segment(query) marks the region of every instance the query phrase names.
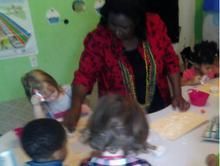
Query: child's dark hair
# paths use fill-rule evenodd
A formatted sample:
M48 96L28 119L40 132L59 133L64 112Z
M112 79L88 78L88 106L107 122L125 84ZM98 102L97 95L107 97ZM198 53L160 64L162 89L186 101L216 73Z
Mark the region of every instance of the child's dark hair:
M191 47L185 47L180 53L181 55L182 61L183 59L184 69L191 68L193 64L193 53L191 49Z
M213 64L214 62L215 57L218 56L219 51L218 50L217 45L215 42L203 41L201 43L197 43L194 47L194 48L193 52L190 47L187 47L182 50L180 54L181 54L185 68L189 68L195 64L201 65L202 64Z
M122 14L128 17L135 23L135 28L136 26L135 32L138 38L142 40L144 40L146 39L146 35L145 30L146 32L145 19L146 21L145 14L145 2L142 0L106 0L105 4L104 5L100 10L101 17L100 22L101 25L107 25L108 14L111 12L118 14Z
M27 96L29 100L33 94L33 90L35 89L38 90L42 90L43 88L42 83L45 82L53 86L57 89L58 92L60 92L60 88L58 84L54 78L51 75L44 71L39 69L34 69L29 72L25 73L23 77L21 79L22 84L24 88L26 96Z
M203 41L202 42L195 45L194 47L193 62L194 62L200 65L203 64L213 64L215 57L216 54L218 54L218 50L217 45L215 42Z
M90 119L87 128L87 139L86 137L85 142L89 143L91 147L97 150L114 152L120 149L124 150L126 154L131 151L134 152L145 149L146 147L146 139L148 135L149 128L144 112L140 107L137 102L128 97L124 97L117 95L109 95L101 98L98 103L95 109L93 114Z
M49 119L45 118L46 119L37 119L30 122L25 125L21 138L21 143L24 150L33 160L38 161L46 160L50 158L54 152L61 149L66 141L66 134L64 129L61 124L57 121L53 119Z

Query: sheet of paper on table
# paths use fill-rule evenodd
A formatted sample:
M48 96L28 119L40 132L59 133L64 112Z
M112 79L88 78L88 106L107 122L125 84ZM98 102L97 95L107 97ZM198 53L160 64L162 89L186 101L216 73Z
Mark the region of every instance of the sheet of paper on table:
M182 136L191 131L195 128L204 123L207 122L207 117L198 113L190 111L186 112L174 112L169 114L162 118L158 119L150 124L151 129L152 129L160 135L160 136L170 140L174 140Z
M211 95L216 96L220 96L219 85L219 79L213 79L215 80L210 80L209 82L202 85L197 86L196 90L197 89L208 93Z

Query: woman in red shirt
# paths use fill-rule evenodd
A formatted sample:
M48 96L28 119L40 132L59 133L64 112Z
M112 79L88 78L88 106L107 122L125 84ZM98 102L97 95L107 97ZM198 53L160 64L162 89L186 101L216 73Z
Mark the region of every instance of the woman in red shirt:
M95 82L98 81L98 87L99 97L109 93L113 93L123 95L130 95L140 103L145 108L148 113L154 112L163 108L172 103L174 107L177 107L181 110L187 110L190 104L184 100L181 94L179 72L179 62L178 57L174 51L170 40L166 32L166 27L158 15L151 13L146 14L140 0L107 0L105 4L100 10L101 18L99 23L95 30L89 33L85 39L84 44L85 48L82 54L78 70L75 72L75 76L72 84L73 88L73 104L71 109L63 122L69 129L73 129L77 123L80 113L80 107L86 95L91 92ZM170 95L167 78L170 80L173 94L172 101Z

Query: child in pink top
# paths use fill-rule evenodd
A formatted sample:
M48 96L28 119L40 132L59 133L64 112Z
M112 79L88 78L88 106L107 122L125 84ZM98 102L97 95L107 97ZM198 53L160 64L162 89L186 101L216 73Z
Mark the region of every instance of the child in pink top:
M214 61L215 58L218 53L217 44L213 42L204 41L200 43L195 45L194 48L194 52L191 52L190 57L192 65L192 67L188 69L186 69L183 73L181 83L183 85L193 85L202 84L206 82L206 81L215 77L216 77L216 72L213 67Z
M213 68L213 72L215 75L215 77L219 77L219 54L216 54L214 61Z

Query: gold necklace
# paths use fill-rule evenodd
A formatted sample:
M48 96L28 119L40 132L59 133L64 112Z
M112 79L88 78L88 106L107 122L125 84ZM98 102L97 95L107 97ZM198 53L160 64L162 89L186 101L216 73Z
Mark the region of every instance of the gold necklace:
M146 103L142 104L139 103L142 108L147 109L150 105L154 94L156 82L156 65L153 56L152 52L150 51L149 44L144 42L143 41L144 57L146 77L146 89L145 98L145 102ZM135 100L137 100L136 93L136 89L134 83L134 75L130 74L130 73L126 67L123 63L119 61L119 65L121 69L122 73L123 79L124 84L128 92L132 95ZM148 61L146 60L149 60L149 64L148 66ZM148 50L148 53L145 51Z

